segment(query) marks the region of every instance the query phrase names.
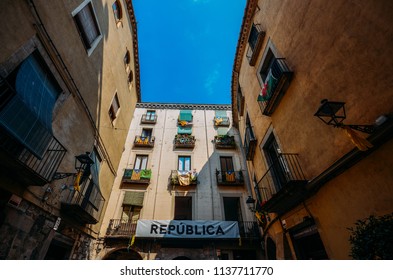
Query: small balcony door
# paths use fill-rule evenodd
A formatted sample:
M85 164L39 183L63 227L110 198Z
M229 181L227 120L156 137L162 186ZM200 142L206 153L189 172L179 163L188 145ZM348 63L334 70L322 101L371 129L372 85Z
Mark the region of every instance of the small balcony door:
M139 170L145 170L147 169L147 165L148 157L147 155L137 155L135 160L134 169Z
M242 221L242 214L239 197L224 197L223 200L224 205L224 209L225 221Z

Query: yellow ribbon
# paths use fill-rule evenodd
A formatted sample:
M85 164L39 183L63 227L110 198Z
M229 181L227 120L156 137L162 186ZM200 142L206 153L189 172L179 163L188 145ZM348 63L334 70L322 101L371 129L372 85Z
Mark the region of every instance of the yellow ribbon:
M80 180L83 174L83 171L78 171L78 172L74 181L74 190L78 191L79 193L80 191Z
M373 146L368 140L361 136L348 126L343 125L342 127L345 131L347 135L350 139L355 145L359 150L364 151L368 150L368 149L373 147Z

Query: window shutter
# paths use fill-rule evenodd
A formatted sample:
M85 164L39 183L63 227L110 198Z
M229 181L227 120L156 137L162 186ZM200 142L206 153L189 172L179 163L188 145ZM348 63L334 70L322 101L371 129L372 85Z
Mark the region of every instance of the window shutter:
M192 120L192 111L190 110L181 110L179 115L179 119L180 121L184 121L191 122Z
M7 131L21 143L31 152L40 159L42 159L49 143L52 138L52 134L48 130L40 121L38 117L34 114L18 96L14 96L12 100L7 105L0 113L0 125L4 127Z
M143 206L144 194L144 192L138 192L130 191L126 191L125 194L123 202L123 205L130 205L139 206Z
M228 131L228 128L223 127L219 127L218 129L217 127L217 135L227 135Z
M226 111L222 110L216 110L215 113L215 117L218 118L222 118L227 117L227 115Z
M178 129L178 134L192 134L192 127L183 127L179 126Z

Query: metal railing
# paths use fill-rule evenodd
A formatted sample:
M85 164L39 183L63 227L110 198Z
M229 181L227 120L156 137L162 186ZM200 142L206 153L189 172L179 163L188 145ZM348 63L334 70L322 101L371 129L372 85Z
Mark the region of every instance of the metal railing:
M216 135L214 138L215 147L219 149L224 149L228 148L231 149L236 147L236 144L234 136L224 135Z
M189 185L195 185L199 182L197 180L198 176L197 172L195 170L191 171L192 170L188 171L173 170L171 171L170 180L173 185L184 185L182 186ZM180 175L183 178L179 178Z
M244 179L243 172L241 171L222 171L216 170L216 174L217 184L220 185L243 185L244 183Z
M151 175L151 170L149 169L125 169L122 179L122 182L125 183L131 183L144 184L148 184L150 183Z
M271 116L275 109L278 105L286 90L289 85L291 79L294 73L288 67L284 58L275 58L269 71L271 71L271 74L274 78L274 82L270 83L272 88L268 91L272 93L268 99L269 100L262 101L258 101L261 110L263 115Z
M102 210L105 200L99 188L93 181L91 178L87 178L80 186L80 190L71 189L67 194L63 195L61 199L62 209L63 210L68 213L70 217L85 223L90 224L94 224L99 221Z
M175 136L174 143L175 147L178 148L193 148L195 147L195 143L196 141L195 136L194 136L187 134L178 134Z
M245 131L244 148L246 156L246 160L252 160L254 156L257 143L257 140L256 140L253 132L251 127L249 126L247 126Z
M157 121L157 115L151 115L143 114L141 119L141 123L148 124L155 124Z
M111 219L108 226L106 233L106 236L125 236L129 237L135 234L136 230L137 222L137 220L131 220L115 219Z
M134 145L134 146L141 147L154 147L155 139L155 137L153 136L135 136Z
M229 117L214 117L214 125L217 126L228 126L230 125L230 121Z
M43 185L51 181L63 159L67 151L61 143L56 138L52 136L49 140L47 147L41 159L39 158L27 149L5 130L0 127L0 148L7 157L10 160L15 162L17 167L15 169L25 170L26 176L22 179L27 182L31 179L31 184ZM23 174L18 170L12 170L21 174Z
M287 186L291 183L302 182L306 181L305 177L298 159L298 154L287 153L283 153L270 165L267 171L258 183L256 189L257 195L260 202L268 201L279 191Z

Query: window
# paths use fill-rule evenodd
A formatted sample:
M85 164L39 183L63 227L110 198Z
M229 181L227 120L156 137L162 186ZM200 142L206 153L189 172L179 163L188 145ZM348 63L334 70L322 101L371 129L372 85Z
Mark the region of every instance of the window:
M152 110L148 110L146 114L146 120L149 121L154 121L156 116L156 111Z
M150 140L152 136L152 129L148 129L144 128L143 127L141 136L142 140L148 138Z
M265 82L275 58L275 56L270 48L269 48L267 52L264 60L259 71L260 78L261 78L263 83Z
M247 113L246 120L246 125L244 141L244 148L246 155L246 159L248 160L252 160L254 156L256 147L257 141L254 134L251 124L250 119L248 114Z
M263 115L271 116L279 104L289 86L294 73L288 67L284 58L278 58L277 52L270 40L269 41L257 72L257 77L261 86L261 90L257 100Z
M253 24L251 28L250 34L248 39L249 47L247 51L247 56L249 60L249 65L254 66L256 62L258 55L260 51L265 34L261 29L259 24Z
M147 165L148 157L147 155L137 155L135 160L134 169L141 170L145 170L147 169Z
M189 156L179 156L178 159L178 170L181 171L187 171L191 170L191 157Z
M101 38L100 30L98 24L95 14L93 6L91 1L84 1L72 14L74 18L77 28L83 43L89 55L90 55L93 50L96 46Z
M112 122L117 118L117 114L120 107L119 100L117 94L116 92L112 102L111 106L109 110L109 115Z
M175 197L175 207L174 220L192 220L192 197Z
M52 112L56 101L59 95L62 91L59 85L38 51L35 51L22 62L1 84L3 91L0 95L1 104L0 127L5 130L33 154L41 159L45 152L48 145L52 138Z
M112 4L112 8L113 10L114 16L116 23L120 21L122 18L122 11L121 4L119 0L117 0Z
M221 156L220 159L221 171L223 172L230 171L234 171L233 161L232 157L228 156Z
M245 99L242 93L241 89L240 84L238 84L237 97L237 106L238 112L240 116L243 116L244 112L244 104Z
M91 169L92 178L94 182L98 187L99 185L99 176L102 159L96 148L94 148L92 153L90 154L90 158L93 160L94 164L92 164Z
M139 220L140 213L142 208L141 206L127 205L123 205L123 209L121 218L123 222L124 221L131 221L133 222Z

